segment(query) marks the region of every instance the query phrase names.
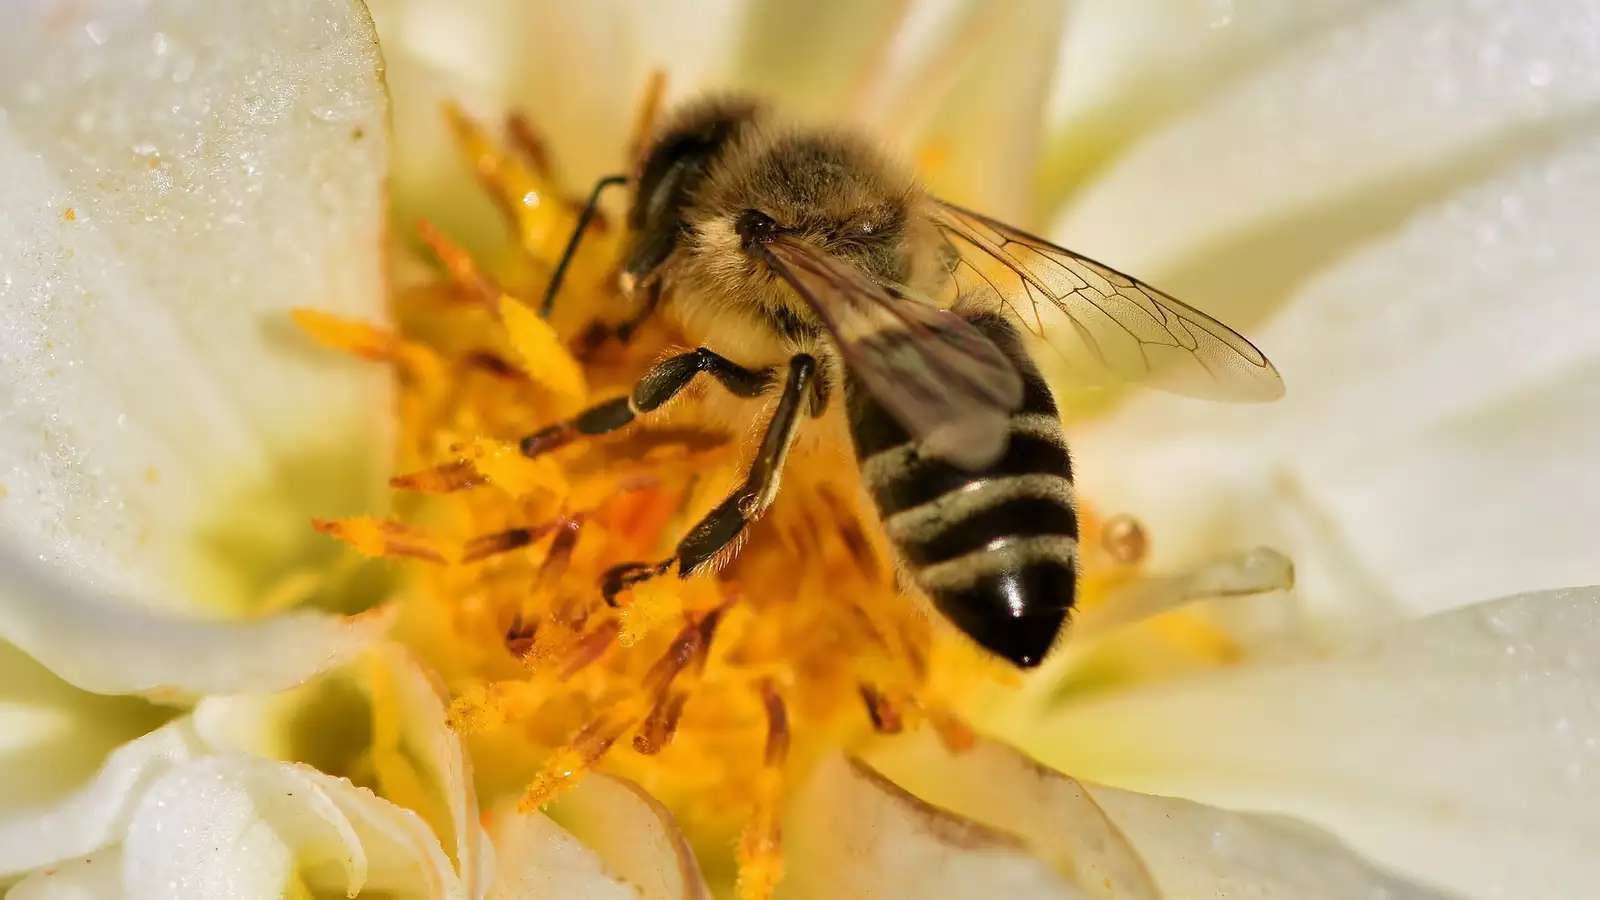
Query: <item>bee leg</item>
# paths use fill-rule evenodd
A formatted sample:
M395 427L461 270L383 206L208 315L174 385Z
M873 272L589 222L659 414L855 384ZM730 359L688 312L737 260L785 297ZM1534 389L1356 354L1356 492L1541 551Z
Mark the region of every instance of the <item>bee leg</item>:
M775 410L767 425L759 451L739 488L701 519L678 544L675 555L658 563L629 562L612 567L602 576L601 591L608 605L616 606L615 595L633 585L666 573L676 561L680 577L687 577L735 543L747 525L769 506L777 492L781 470L798 429L803 401L817 374L817 362L810 354L798 354L790 359L787 381Z
M761 440L761 448L740 486L695 525L678 545L678 574L686 578L736 540L747 525L764 512L778 493L778 479L800 426L800 413L806 394L817 374L817 359L807 353L800 353L789 359L789 380L783 385L783 393Z
M565 445L580 435L597 435L616 430L632 422L636 415L653 411L681 392L702 372L709 374L733 394L746 398L758 396L768 390L773 382L773 373L771 369L753 370L742 367L706 348L701 348L667 358L654 365L636 383L631 396L614 398L592 406L571 419L524 436L520 442L521 453L531 458Z
M761 446L742 484L726 499L702 518L679 543L676 554L680 576L687 577L737 540L746 525L766 510L776 495L783 466L798 429L803 400L817 372L816 360L808 354L798 354L790 360L787 381L777 406L766 428Z

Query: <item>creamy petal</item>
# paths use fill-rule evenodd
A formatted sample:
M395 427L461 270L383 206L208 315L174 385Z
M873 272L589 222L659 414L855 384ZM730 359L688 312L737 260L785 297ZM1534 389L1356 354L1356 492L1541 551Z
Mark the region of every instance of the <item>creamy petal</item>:
M492 865L492 853L480 823L469 761L459 736L448 727L443 690L402 646L382 643L344 669L294 691L204 697L193 711L194 729L211 750L320 764L336 773L353 759L374 771L374 785L383 799L416 812L446 848L466 896L482 896L484 874ZM349 731L327 733L331 720Z
M1270 0L1247 3L1192 3L1168 5L1156 16L1119 0L1081 0L1072 4L1061 42L1059 66L1047 115L1055 133L1047 152L1047 166L1039 186L1048 210L1125 151L1130 143L1212 95L1301 49L1302 42L1361 14L1372 0Z
M922 799L1023 837L1038 854L1072 875L1089 897L1190 899L1240 897L1314 900L1356 897L1431 898L1440 896L1382 872L1327 836L1302 823L1288 819L1236 813L1179 800L1128 792L1086 783L1048 769L1006 745L983 739L966 751L950 752L932 735L921 733L884 742L871 756L882 772Z
M980 739L971 749L952 753L927 728L921 730L882 743L869 757L873 766L897 785L926 802L1022 838L1036 854L1063 872L1069 873L1086 896L1108 900L1158 900L1162 896L1137 850L1076 780L1047 769L1001 743Z
M1333 657L1246 666L1205 677L1164 683L1023 713L1033 727L1014 730L1024 749L1063 771L1130 789L1170 794L1219 805L1285 812L1328 828L1358 851L1396 871L1477 897L1567 896L1574 885L1600 883L1600 817L1600 706L1595 703L1600 664L1592 650L1600 639L1600 587L1521 595L1429 617Z
M899 95L891 95L867 122L880 128L886 139L916 151L930 187L948 198L1011 221L1030 222L1034 217L1035 181L1046 121L1044 110L1058 66L1058 49L1068 5L1060 0L1029 0L1006 4L967 4L946 46L926 55Z
M553 810L565 829L597 856L623 882L635 887L644 900L708 900L710 893L693 852L669 810L635 784L623 779L592 772L562 798Z
M1338 212L1318 205L1337 204L1373 229L1384 226L1380 211L1443 178L1446 184L1469 180L1482 160L1539 138L1540 129L1558 129L1600 100L1600 72L1593 64L1600 23L1594 0L1558 0L1535 7L1510 0L1441 7L1426 0L1374 4L1335 27L1316 33L1142 142L1086 190L1055 231L1075 247L1130 271L1147 272L1191 254L1215 268L1216 290L1200 292L1185 278L1168 285L1234 318L1245 307L1267 301L1250 290L1252 276L1217 245L1247 235L1262 243L1280 239L1273 252L1303 260L1350 240L1328 219L1329 233L1311 233L1318 219L1287 228L1281 218Z
M478 884L485 855L491 852L480 822L476 790L472 781L470 762L460 736L447 725L447 693L401 645L389 644L376 648L372 662L375 699L389 693L399 720L388 753L392 755L392 765L404 765L414 772L426 801L425 809L442 808L446 815L427 817L452 855L465 895L479 897L488 886ZM387 782L380 769L380 781Z
M1348 898L1382 898L1386 900L1444 900L1446 894L1403 880L1374 867L1328 835L1299 821L1281 817L1233 812L1186 801L1119 790L1096 785L1084 785L1095 802L1138 849L1166 900L1203 900L1238 896L1269 900L1344 900Z
M1289 396L1267 407L1221 406L1146 394L1075 437L1080 476L1101 508L1138 515L1152 535L1152 566L1174 570L1225 549L1269 544L1294 558L1300 595L1324 619L1364 606L1426 612L1508 591L1600 580L1584 511L1600 506L1600 485L1592 461L1600 455L1600 420L1593 416L1600 381L1600 322L1588 308L1600 270L1590 238L1600 227L1600 133L1514 167L1433 207L1388 237L1337 263L1302 288L1279 317L1256 335L1286 375Z
M115 748L157 729L178 715L177 710L136 697L93 694L68 684L30 656L0 640L0 822L16 811L46 807L91 779Z
M636 888L610 874L598 856L542 813L519 813L509 804L493 817L489 829L495 847L496 871L488 896L493 900L519 900L536 897L570 897L576 900L636 900L644 895Z
M69 683L92 692L110 694L137 693L168 700L206 693L278 690L292 686L351 657L382 634L392 617L384 609L346 618L311 612L292 613L251 621L203 619L144 609L133 603L117 603L81 585L71 583L0 546L0 636L17 645Z
M100 852L33 872L10 889L6 895L7 900L124 900L132 897L124 888L121 877L122 855L120 848L111 848Z
M8 363L0 380L0 541L63 568L77 582L147 603L176 607L244 605L250 587L226 580L238 554L261 566L292 563L309 543L305 519L369 505L385 452L388 403L384 373L314 351L290 328L289 307L307 305L365 318L382 318L385 300L381 258L386 108L379 55L365 10L353 0L273 0L234 8L193 0L138 5L94 1L13 5L0 44L0 206L0 339ZM205 582L215 597L180 588Z
M63 796L24 808L7 808L0 812L0 878L91 853L117 842L126 831L134 807L144 790L162 771L201 752L201 744L186 721L180 719L113 750L89 782Z
M296 873L311 887L353 896L364 890L400 897L467 897L431 829L413 813L377 797L369 791L305 766L239 756L208 756L171 769L148 788L135 811L124 844L124 879L138 896L279 896L290 873Z
M953 898L1025 897L1036 898L1078 898L1088 896L1028 849L1021 838L929 805L900 788L863 763L835 756L820 763L796 798L784 824L785 874L781 889L784 898L832 898L842 896Z

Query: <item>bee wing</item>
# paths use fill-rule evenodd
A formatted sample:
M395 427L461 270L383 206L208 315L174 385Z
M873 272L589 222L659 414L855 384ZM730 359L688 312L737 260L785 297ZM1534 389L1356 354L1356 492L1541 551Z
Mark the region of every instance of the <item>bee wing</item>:
M911 436L922 441L921 450L968 469L980 469L992 463L1006 448L1009 415L1022 403L1022 378L1003 352L976 328L952 312L880 284L858 268L802 241L781 236L763 245L767 262L815 311L830 332L848 369Z
M939 200L935 218L952 252L948 263L962 304L988 304L1008 314L1059 353L1075 376L1097 383L1109 374L1120 380L1138 381L1179 394L1231 401L1270 401L1284 395L1280 374L1260 350L1228 326L1156 289L1107 266L981 214Z

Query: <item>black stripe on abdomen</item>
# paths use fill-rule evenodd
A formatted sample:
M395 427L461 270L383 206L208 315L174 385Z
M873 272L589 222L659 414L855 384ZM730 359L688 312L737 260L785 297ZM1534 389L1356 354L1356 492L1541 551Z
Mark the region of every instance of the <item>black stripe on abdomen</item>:
M972 320L1014 362L1025 383L1022 403L1009 419L1007 448L996 462L982 471L970 471L921 452L921 447L858 382L848 376L845 385L850 424L865 481L892 540L920 586L944 615L980 644L1021 666L1035 666L1054 642L1075 600L1078 525L1072 495L1071 464L1053 398L1009 323L991 316Z

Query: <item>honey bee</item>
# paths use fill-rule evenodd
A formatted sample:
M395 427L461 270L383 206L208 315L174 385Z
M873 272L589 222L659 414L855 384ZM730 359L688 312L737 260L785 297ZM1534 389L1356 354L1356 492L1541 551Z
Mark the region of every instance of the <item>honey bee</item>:
M624 182L633 188L621 282L649 310L661 306L702 346L661 360L641 377L632 391L523 438L522 451L532 457L582 436L608 432L653 412L703 374L737 399L779 395L743 483L688 531L667 561L617 565L602 580L607 603L628 586L676 569L684 577L719 563L775 498L786 457L805 421L843 415L866 488L910 579L945 617L983 647L1022 668L1039 665L1062 631L1075 600L1078 551L1072 465L1054 397L1024 343L1024 333L1042 339L1075 377L1135 379L1181 393L1243 401L1275 400L1284 391L1277 370L1249 341L1219 322L1134 278L993 219L935 198L866 138L850 130L787 126L763 103L739 96L691 101L668 116L629 176L609 176L598 183L545 296L546 313L603 188Z

